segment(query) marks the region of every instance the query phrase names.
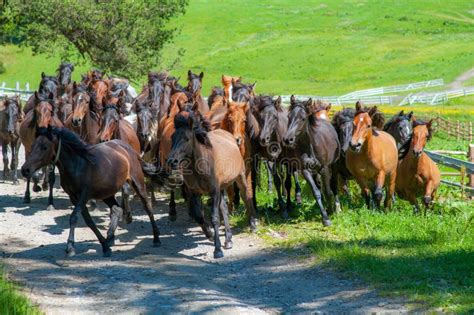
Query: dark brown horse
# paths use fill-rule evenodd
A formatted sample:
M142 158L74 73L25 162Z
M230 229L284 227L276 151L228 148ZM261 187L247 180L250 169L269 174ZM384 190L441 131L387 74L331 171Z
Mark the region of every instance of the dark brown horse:
M60 174L61 186L69 196L74 208L70 217L70 228L66 252L68 256L74 256L75 229L78 219L78 214L81 213L86 223L96 235L102 246L104 256L111 256L111 247L114 242L114 232L122 215L122 211L115 198L115 193L127 184L133 188L142 201L144 208L150 219L153 231L153 246L160 246L159 230L156 224L149 204L146 199L146 190L144 182L144 175L139 155L128 145L119 140L115 140L95 145L87 145L83 142L72 132L65 128L48 128L38 128L38 136L33 144L31 153L22 167L22 175L28 178L39 168L47 165L54 164L58 167ZM97 199L102 200L111 208L110 223L106 238L103 237L90 216L86 203L91 199ZM108 176L103 176L106 171Z
M400 161L406 155L409 150L412 136L412 125L413 111L405 115L403 109L401 112L391 118L384 126L383 130L393 136L397 144L399 159Z
M20 126L20 139L25 148L25 155L27 159L31 152L33 143L36 137L36 129L49 126L62 127L62 123L56 115L54 109L54 96L51 92L48 98L43 98L40 94L36 92L35 97L36 104L33 110L28 113ZM53 198L53 187L55 180L54 167L49 168L49 177L46 176L47 170L47 166L43 170L44 178L43 185L43 189L47 189L49 184L48 210L54 209ZM30 176L27 180L27 185L24 197L24 203L31 203L30 192ZM33 191L42 191L38 184L39 180L38 173L31 175L34 183Z
M214 258L223 257L219 235L219 208L222 212L225 228L225 249L232 248L232 235L228 219L228 210L222 194L224 189L236 182L240 190L247 209L252 230L256 230L256 222L255 211L252 201L245 192L247 191L247 184L245 172L245 163L233 136L226 131L219 129L210 132L210 124L204 120L199 112L192 112L188 115L178 114L175 118L175 126L176 130L172 137L172 149L167 161L172 168L181 170L185 186L190 194L189 199L189 210L193 217L201 226L207 236L211 236L208 226L204 222L200 201L200 195L209 194L212 199L212 225L214 229Z
M198 110L203 114L209 111L209 107L202 96L201 92L202 86L202 80L204 76L204 74L202 71L199 75L195 74L190 70L188 72L188 81L187 90L191 95L192 100L198 104Z
M69 116L65 124L66 127L74 131L84 141L89 144L94 144L98 143L98 138L101 122L101 115L91 109L90 101L91 99L89 94L85 88L77 85L74 82L74 93L72 109L73 110L72 115Z
M336 131L329 121L325 119L318 118L317 114L321 109L321 102L310 100L305 101L299 101L292 94L288 124L288 128L283 138L284 145L294 149L287 154L292 156L294 160L290 159L290 168L301 170L307 182L310 186L314 197L318 204L322 217L323 224L326 226L332 225L322 201L321 193L316 183L318 173L321 177L321 185L325 201L330 212L334 211L334 195L337 194L337 187L336 182L332 182L332 170L334 163L338 160L340 152L340 145L338 140Z
M10 174L13 184L19 184L17 170L19 149L21 144L19 135L20 131L20 124L23 119L23 113L21 109L21 101L18 95L17 97L10 98L6 95L2 105L0 101L0 139L2 146L3 162L4 166L3 175L4 180L10 179ZM9 161L8 156L9 146L11 150L11 163L9 168Z
M423 197L423 203L428 209L435 196L436 191L440 185L441 175L438 167L427 154L423 152L425 146L432 136L432 131L431 127L432 121L426 122L413 120L412 138L409 149L407 153L398 165L396 184L396 191L398 196L410 202L415 207L415 211L419 212L419 206L416 198Z
M31 110L32 110L37 102L36 95L40 95L42 99L49 98L51 93L55 100L58 94L57 90L59 86L59 82L55 76L49 76L42 72L41 75L41 80L39 85L38 92L31 95L22 111L26 114Z
M57 78L59 82L58 91L58 96L62 96L65 94L71 94L72 92L72 74L74 70L74 66L72 63L66 62L62 62L58 68L57 71Z
M370 113L358 103L356 105L356 113L353 120L354 128L349 150L346 156L346 165L348 169L354 176L361 189L363 195L366 201L367 206L372 206L371 201L375 200L376 206L380 207L381 201L383 197L382 189L385 185L386 193L384 204L385 208L390 208L392 204L392 199L395 189L395 185L397 172L398 158L397 146L393 137L387 133L379 130L373 126Z

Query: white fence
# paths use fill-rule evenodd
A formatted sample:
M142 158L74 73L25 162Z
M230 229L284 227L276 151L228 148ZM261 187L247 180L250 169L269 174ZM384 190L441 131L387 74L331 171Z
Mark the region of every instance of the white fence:
M24 86L24 90L20 88L20 83L16 81L16 85L15 88L7 88L6 86L6 82L2 82L0 86L0 97L2 98L5 96L9 96L20 95L21 99L26 101L34 92L35 91L30 90L30 85L28 81Z
M424 103L426 104L435 105L447 102L449 99L464 96L470 95L474 95L474 87L467 87L465 88L448 91L428 93L413 95L411 94L407 96L400 102L400 106L409 104L410 105L416 103Z

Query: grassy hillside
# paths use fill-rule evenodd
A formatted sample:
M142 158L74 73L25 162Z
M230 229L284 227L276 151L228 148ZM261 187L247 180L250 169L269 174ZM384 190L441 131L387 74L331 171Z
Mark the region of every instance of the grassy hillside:
M258 91L270 93L284 93L339 94L358 89L437 78L443 78L449 82L465 70L474 67L474 52L471 47L474 40L474 3L469 1L312 1L296 2L288 0L274 1L242 1L236 2L212 0L191 1L185 16L179 18L172 23L182 27L182 31L173 44L165 49L165 60L171 60L181 46L187 51L174 71L178 75L184 76L188 68L205 71L204 90L207 95L211 85L219 84L219 76L223 73L242 75L248 81L258 81ZM0 81L20 79L35 83L42 69L52 73L58 63L58 59L46 59L42 57L31 57L28 50L20 52L12 47L0 48L0 60L4 60L8 72L0 77Z

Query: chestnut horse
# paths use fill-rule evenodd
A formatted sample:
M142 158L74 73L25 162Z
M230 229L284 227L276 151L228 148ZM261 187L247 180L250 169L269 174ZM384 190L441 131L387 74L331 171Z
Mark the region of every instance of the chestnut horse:
M243 103L231 102L227 104L227 111L221 123L221 129L228 131L233 135L238 146L245 163L247 186L247 198L253 198L251 169L253 164L252 145L251 141L257 138L260 131L259 126L257 121L251 112L250 107L248 103ZM229 199L229 209L232 214L234 207L234 203L237 207L239 200L238 194L234 194L234 189L230 186L227 190L227 192Z
M372 120L367 110L363 109L359 101L356 105L356 113L353 121L354 129L350 144L350 149L347 153L346 158L346 165L348 169L355 178L361 189L368 207L372 205L371 199L375 199L376 206L379 207L382 199L382 189L385 185L386 193L384 204L385 208L390 208L392 203L392 197L394 193L396 180L398 160L398 152L394 138L386 132L378 130L372 126Z
M290 99L291 103L290 108L287 131L283 137L283 143L292 150L286 154L291 157L290 162L295 161L288 166L294 170L301 170L305 179L310 186L314 197L320 209L324 226L332 225L322 201L321 192L316 184L316 176L318 173L321 177L321 188L328 208L331 214L334 210L334 197L337 196L337 183L332 175L332 169L340 154L340 145L337 137L337 133L334 128L326 118L318 118L317 114L326 109L320 101L313 101L311 98L306 101L299 101L292 95ZM336 209L339 210L340 206L336 197ZM287 204L291 200L287 197Z
M97 79L93 79L88 85L88 91L90 95L90 102L92 110L97 113L101 113L105 105L104 101L109 93L109 87L108 82L103 80Z
M72 108L73 112L68 118L65 124L66 127L74 131L84 141L89 144L94 144L98 143L98 134L100 129L101 121L100 113L97 113L91 109L90 102L91 98L85 87L77 86L74 81L74 91L73 104Z
M10 98L6 95L3 104L0 102L0 140L2 145L3 163L4 164L3 177L4 181L10 177L10 170L12 173L12 180L13 184L19 184L17 170L19 149L21 144L19 134L20 124L23 119L23 113L21 110L21 101L18 95L17 97ZM11 163L9 169L8 149L10 145L11 152Z
M50 126L61 127L63 126L61 122L54 112L54 94L50 92L49 99L45 99L37 92L34 93L36 104L33 110L28 113L20 126L20 139L25 148L25 157L27 159L32 149L32 145L36 136L36 132L37 128ZM54 209L53 198L53 187L55 180L54 167L50 167L48 179L49 185L48 210ZM30 178L27 179L27 184L24 199L24 203L31 203L30 192ZM38 185L39 178L37 173L32 175L34 184L33 190L36 192L42 190ZM44 175L43 188L47 190L48 184L46 180L46 174L47 166L43 170Z
M132 187L140 198L152 225L154 246L160 246L159 231L149 204L146 199L146 190L144 182L144 175L139 155L128 145L119 140L115 140L95 145L88 145L83 142L72 132L65 128L38 128L38 136L32 146L31 153L22 167L22 174L29 179L34 171L43 166L51 164L57 165L60 173L61 186L69 196L74 208L70 217L70 228L66 252L68 256L73 256L75 252L75 230L78 219L78 214L81 213L87 225L94 232L102 246L104 256L111 256L111 247L114 242L114 232L122 215L122 211L115 198L115 193L127 183ZM111 208L110 219L110 224L107 234L107 238L103 237L90 216L86 203L91 199L101 199ZM108 173L104 177L104 171Z
M396 187L397 195L403 199L407 200L414 206L416 211L419 212L419 206L417 200L418 197L423 197L423 203L427 209L435 196L436 191L440 184L440 172L438 167L423 150L426 144L430 139L432 135L432 128L431 130L432 119L427 123L420 121L413 120L413 133L408 152L398 166L397 172Z
M212 199L212 225L214 229L214 258L224 257L219 236L219 208L222 212L225 229L225 243L224 248L228 249L232 248L232 233L229 225L227 205L222 197L223 190L236 182L242 194L249 216L251 229L256 230L256 217L252 199L246 194L247 186L245 163L234 138L229 132L219 129L210 132L210 124L203 119L201 114L197 111L187 114L179 114L175 116L174 122L176 130L172 137L172 149L166 163L173 169L181 169L185 186L190 194L188 198L190 212L201 226L208 237L212 236L202 216L202 209L199 201L201 194L209 194Z

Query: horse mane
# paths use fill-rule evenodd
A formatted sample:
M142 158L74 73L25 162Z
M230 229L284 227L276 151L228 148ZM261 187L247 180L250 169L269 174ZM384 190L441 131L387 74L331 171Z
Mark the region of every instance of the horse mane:
M214 101L217 96L224 96L224 91L222 88L215 86L213 87L212 87L210 96L208 98L208 106L211 107Z
M384 124L383 130L386 131L390 129L393 124L400 121L401 120L411 120L413 112L412 110L409 114L404 114L404 109L397 114L392 117L389 121Z
M246 114L247 118L246 125L246 131L251 139L255 139L259 136L260 132L260 126L257 120L250 109L250 107Z
M355 116L355 110L352 108L344 108L336 113L333 118L332 121L333 126L335 126L336 127L345 122L353 121L353 120Z
M148 75L148 83L151 84L155 83L157 81L163 81L167 79L168 75L168 73L166 72L149 72Z
M420 120L414 120L412 125L413 127L414 128L421 125L426 125L428 130L428 132L427 141L431 140L432 136L434 131L432 126L431 121L428 122Z
M326 110L331 104L328 102L318 99L316 100L312 100L312 102L311 103L306 105L306 110L308 113L309 114L315 114L320 111L322 110Z
M199 111L186 111L178 114L174 117L174 123L175 129L187 129L192 131L196 137L199 142L204 145L211 148L212 146L207 134L211 130L212 126L209 120L205 119Z
M38 136L42 135L46 136L50 139L51 134L55 135L61 140L61 144L62 148L67 150L72 153L79 155L85 159L92 164L95 164L94 157L90 152L92 146L82 141L77 134L66 128L52 127L43 127L37 129L37 134Z
M254 105L259 112L268 106L272 106L274 104L273 97L268 95L261 95L254 97L251 106Z

